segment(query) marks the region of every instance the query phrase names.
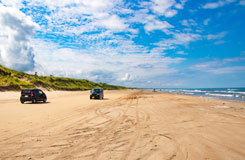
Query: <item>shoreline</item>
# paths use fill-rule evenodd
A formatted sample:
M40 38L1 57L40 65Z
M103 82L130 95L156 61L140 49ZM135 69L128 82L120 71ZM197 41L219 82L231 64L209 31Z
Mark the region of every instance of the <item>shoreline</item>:
M177 93L163 92L159 92L162 93L175 94L173 95L177 94L175 95L181 95L194 97L207 98L219 100L229 101L234 102L244 102L245 104L245 100L234 100L222 98L217 97L205 96L191 95Z
M154 91L159 92L161 92L174 94L187 95L197 97L203 97L220 99L225 100L240 102L245 102L245 88L205 88L199 89L201 88L184 89L180 88L181 89L157 89ZM154 90L155 89L148 89L150 90Z

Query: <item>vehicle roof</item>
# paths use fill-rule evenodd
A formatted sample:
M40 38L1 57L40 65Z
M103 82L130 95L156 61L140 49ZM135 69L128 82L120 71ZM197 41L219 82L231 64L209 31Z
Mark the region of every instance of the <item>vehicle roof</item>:
M24 90L39 90L41 89L29 88L27 89L21 89Z
M92 88L95 89L104 89L102 88Z

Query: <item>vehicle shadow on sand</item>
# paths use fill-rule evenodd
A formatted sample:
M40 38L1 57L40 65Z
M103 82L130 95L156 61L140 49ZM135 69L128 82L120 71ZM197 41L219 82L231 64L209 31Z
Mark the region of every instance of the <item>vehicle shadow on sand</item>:
M102 99L89 99L92 100L109 100L109 98L104 98Z
M38 102L34 103L30 102L26 102L23 104L48 104L52 102L44 102L46 103L42 102Z

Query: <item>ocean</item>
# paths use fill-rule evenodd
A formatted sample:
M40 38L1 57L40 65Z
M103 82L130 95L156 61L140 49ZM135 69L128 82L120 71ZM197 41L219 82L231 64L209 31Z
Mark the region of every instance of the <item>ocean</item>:
M245 101L245 88L193 88L189 89L185 88L186 89L180 88L159 88L154 90L156 90L156 91L172 93L176 94L180 94L196 96L203 97L217 98L222 99L236 101Z

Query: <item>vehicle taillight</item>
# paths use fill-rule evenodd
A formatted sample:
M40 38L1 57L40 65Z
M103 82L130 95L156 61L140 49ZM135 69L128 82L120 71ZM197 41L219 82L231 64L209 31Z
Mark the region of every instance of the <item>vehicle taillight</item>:
M33 91L31 91L31 96L33 96Z

